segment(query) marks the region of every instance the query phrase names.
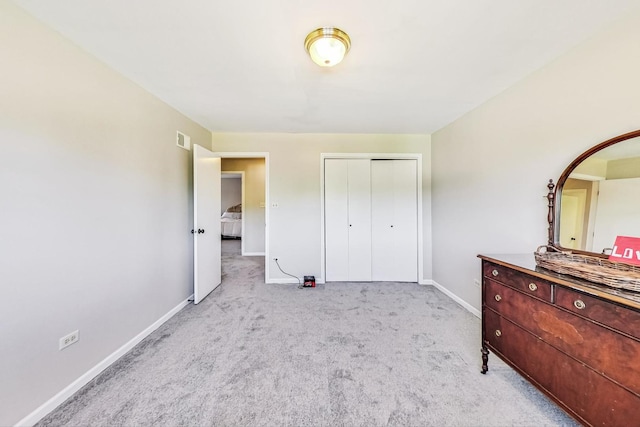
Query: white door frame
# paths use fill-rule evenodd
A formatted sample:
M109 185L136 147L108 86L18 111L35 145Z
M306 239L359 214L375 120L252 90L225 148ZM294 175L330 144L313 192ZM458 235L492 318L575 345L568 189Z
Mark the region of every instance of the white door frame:
M269 262L266 262L269 258L270 248L270 235L269 231L270 227L269 212L270 201L269 193L270 189L269 180L270 175L269 170L269 152L214 152L216 156L223 158L264 158L265 162L265 243L265 284L270 272ZM243 210L244 210L245 197L244 178L243 181L243 196L242 194ZM245 255L244 246L244 239L242 239L242 255ZM244 234L245 221L244 223L244 213L242 225Z
M324 167L325 159L368 159L372 160L377 159L391 159L395 160L414 159L417 161L417 208L418 222L417 226L418 238L418 283L423 284L428 284L431 282L424 279L424 259L423 219L422 182L423 178L422 171L422 153L321 153L320 158L320 163L321 189L320 193L321 211L320 235L321 249L321 277L317 281L324 284L326 275L325 254L325 226Z

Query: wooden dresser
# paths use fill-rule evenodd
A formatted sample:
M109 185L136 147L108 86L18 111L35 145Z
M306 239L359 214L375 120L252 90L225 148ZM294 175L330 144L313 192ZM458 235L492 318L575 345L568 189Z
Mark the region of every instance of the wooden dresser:
M532 255L511 255L479 256L482 260L482 374L487 372L489 350L503 360L580 422L586 425L601 426L640 426L640 294L612 289L568 276L557 274L536 266Z

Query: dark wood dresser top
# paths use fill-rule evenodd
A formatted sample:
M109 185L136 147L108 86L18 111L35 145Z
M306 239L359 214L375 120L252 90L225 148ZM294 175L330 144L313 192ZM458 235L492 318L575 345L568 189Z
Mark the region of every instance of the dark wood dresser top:
M481 259L538 277L543 279L550 280L559 285L608 300L617 304L637 310L640 310L640 293L622 290L609 287L570 276L556 273L540 267L536 265L533 253L529 254L509 254L477 255Z

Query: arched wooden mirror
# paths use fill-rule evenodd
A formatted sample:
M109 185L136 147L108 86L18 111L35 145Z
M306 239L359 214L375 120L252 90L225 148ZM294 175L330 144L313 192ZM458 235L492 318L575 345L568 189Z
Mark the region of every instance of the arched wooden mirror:
M640 129L608 140L593 147L576 158L564 171L558 180L555 189L551 179L549 183L549 216L549 231L548 244L560 250L592 255L607 256L617 236L631 236L640 237Z

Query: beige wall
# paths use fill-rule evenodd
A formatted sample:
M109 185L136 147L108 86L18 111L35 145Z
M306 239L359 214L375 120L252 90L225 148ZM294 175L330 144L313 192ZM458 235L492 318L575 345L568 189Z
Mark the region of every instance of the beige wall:
M241 204L242 198L242 182L241 178L225 178L224 175L222 180L221 178L221 201L220 216L229 208L236 205ZM224 171L224 164L221 169Z
M231 133L225 134L213 133L213 150L217 152L269 152L269 204L278 204L277 208L269 207L270 228L268 242L267 279L271 281L289 281L288 277L280 273L272 259L277 257L284 270L298 276L309 275L321 276L321 188L320 159L321 153L421 153L423 157L423 201L424 245L423 249L424 275L421 279L431 280L431 228L430 137L426 135L301 134L253 134Z
M593 157L589 157L580 163L572 172L573 176L579 175L580 176L584 176L594 180L601 179L605 179L607 172L607 166L608 162L607 160Z
M532 253L538 245L546 243L546 183L549 178L557 179L567 165L587 148L616 135L640 128L640 57L637 53L640 42L640 15L634 14L608 28L504 92L433 135L433 188L434 280L473 307L480 309L480 289L474 286L473 279L480 279L480 263L475 255L517 252Z
M265 248L265 159L261 158L222 158L222 171L245 171L245 203L243 207L244 228L243 233L243 254L248 255L257 255L264 254Z
M624 179L640 177L640 157L633 158L629 158L614 160L609 161L607 165L607 174L606 179Z
M191 135L193 142L210 147L210 133L42 25L5 0L0 0L0 171L0 340L2 349L0 373L0 425L12 425L23 418L186 299L192 294L191 182L190 153L175 146L176 129ZM59 352L59 338L79 328L79 342Z

